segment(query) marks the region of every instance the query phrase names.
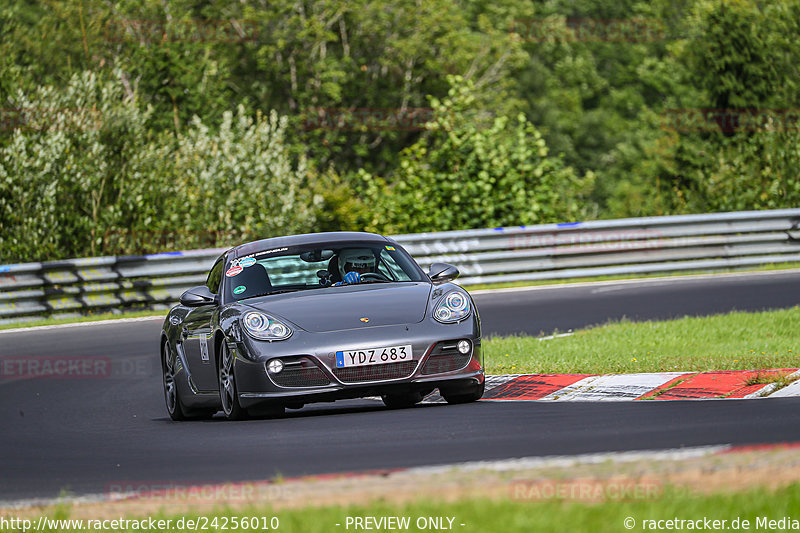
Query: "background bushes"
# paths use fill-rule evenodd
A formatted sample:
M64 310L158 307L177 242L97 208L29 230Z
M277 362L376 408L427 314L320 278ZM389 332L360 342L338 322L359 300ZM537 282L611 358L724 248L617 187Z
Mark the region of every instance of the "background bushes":
M250 239L304 231L365 230L392 233L680 213L796 207L799 200L800 126L797 121L800 50L800 0L754 3L737 0L574 1L486 0L371 0L270 3L203 1L7 0L0 13L0 263L92 255L231 245ZM427 118L408 127L357 120L319 125L320 113L336 116L366 110L389 118L418 110ZM699 111L728 114L725 119L682 128L673 118ZM753 110L767 117L754 129L736 121ZM602 30L619 22L628 33L616 35Z

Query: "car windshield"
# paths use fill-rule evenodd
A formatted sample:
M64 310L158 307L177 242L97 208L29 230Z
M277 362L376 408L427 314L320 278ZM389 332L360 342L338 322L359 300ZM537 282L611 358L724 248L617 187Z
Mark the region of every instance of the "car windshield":
M269 294L336 287L355 284L413 282L428 281L426 276L410 256L400 247L386 243L344 242L261 250L233 260L226 268L224 290L229 300L240 300Z

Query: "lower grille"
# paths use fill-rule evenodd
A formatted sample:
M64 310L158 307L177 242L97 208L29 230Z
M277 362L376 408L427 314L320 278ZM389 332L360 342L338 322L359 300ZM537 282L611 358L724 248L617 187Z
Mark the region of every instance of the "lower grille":
M302 358L299 364L292 362L285 363L284 370L277 374L269 374L273 382L278 386L290 388L317 387L331 384L330 380L314 362L306 358Z
M397 379L408 377L413 372L417 362L412 360L394 363L344 368L334 368L332 371L336 377L345 383L353 383Z
M431 351L429 358L423 366L421 373L426 375L450 372L462 369L468 364L471 358L471 350L466 354L460 353L457 349L457 341L447 341L438 343Z
M454 371L459 370L466 366L469 362L471 356L458 353L452 354L444 354L430 357L423 367L422 374L427 375Z

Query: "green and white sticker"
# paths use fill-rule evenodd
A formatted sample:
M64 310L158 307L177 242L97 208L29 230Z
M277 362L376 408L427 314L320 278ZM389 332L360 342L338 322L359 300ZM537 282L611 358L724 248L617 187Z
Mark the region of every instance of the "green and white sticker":
M246 289L246 287L242 285L243 286L238 286L233 289L233 293L235 294L239 294L245 291Z

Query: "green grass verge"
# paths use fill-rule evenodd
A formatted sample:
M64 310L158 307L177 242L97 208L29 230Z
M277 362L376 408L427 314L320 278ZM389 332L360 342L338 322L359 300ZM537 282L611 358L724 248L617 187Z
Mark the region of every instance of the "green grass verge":
M53 325L88 322L116 319L133 318L151 316L166 316L167 311L163 311L144 310L138 311L119 313L106 313L69 318L53 318L24 322L5 323L0 325L0 330Z
M598 504L557 501L512 501L510 497L503 500L461 500L450 503L428 501L397 505L379 502L366 506L310 508L274 512L268 508L252 508L247 510L229 511L201 515L199 530L221 530L224 523L230 531L255 530L250 528L232 527L231 517L267 517L277 517L279 522L277 530L286 533L324 533L354 531L354 526L346 527L348 517L409 517L410 527L399 531L436 531L436 529L421 529L416 526L417 519L431 517L449 517L454 519L452 530L465 533L504 533L557 532L561 531L597 533L626 531L708 529L714 526L702 520L720 520L717 529L762 530L792 528L775 524L771 527L763 520L799 519L800 484L793 484L774 491L761 488L742 493L721 493L699 496L689 494L685 491L668 488L659 497L646 501L608 501ZM654 520L696 520L690 528L685 522L681 528L662 522L659 529ZM159 518L171 519L173 525L180 519L180 515L159 514ZM740 528L732 528L732 521L739 518ZM748 520L748 527L741 527L741 520ZM383 528L377 528L372 531L393 531ZM174 526L161 531L177 531ZM185 515L196 519L197 515ZM183 530L192 530L184 525Z
M738 312L710 317L688 317L670 321L618 322L578 331L574 335L546 340L523 336L496 337L483 340L486 371L493 374L526 373L619 373L675 371L747 370L800 367L800 307L790 309L755 313Z
M486 290L535 286L541 286L604 281L613 281L637 279L648 279L657 278L728 273L743 273L800 269L800 262L790 262L786 263L767 264L754 267L708 270L695 270L679 272L666 272L632 275L614 275L542 280L468 285L463 287L470 292L481 290Z

